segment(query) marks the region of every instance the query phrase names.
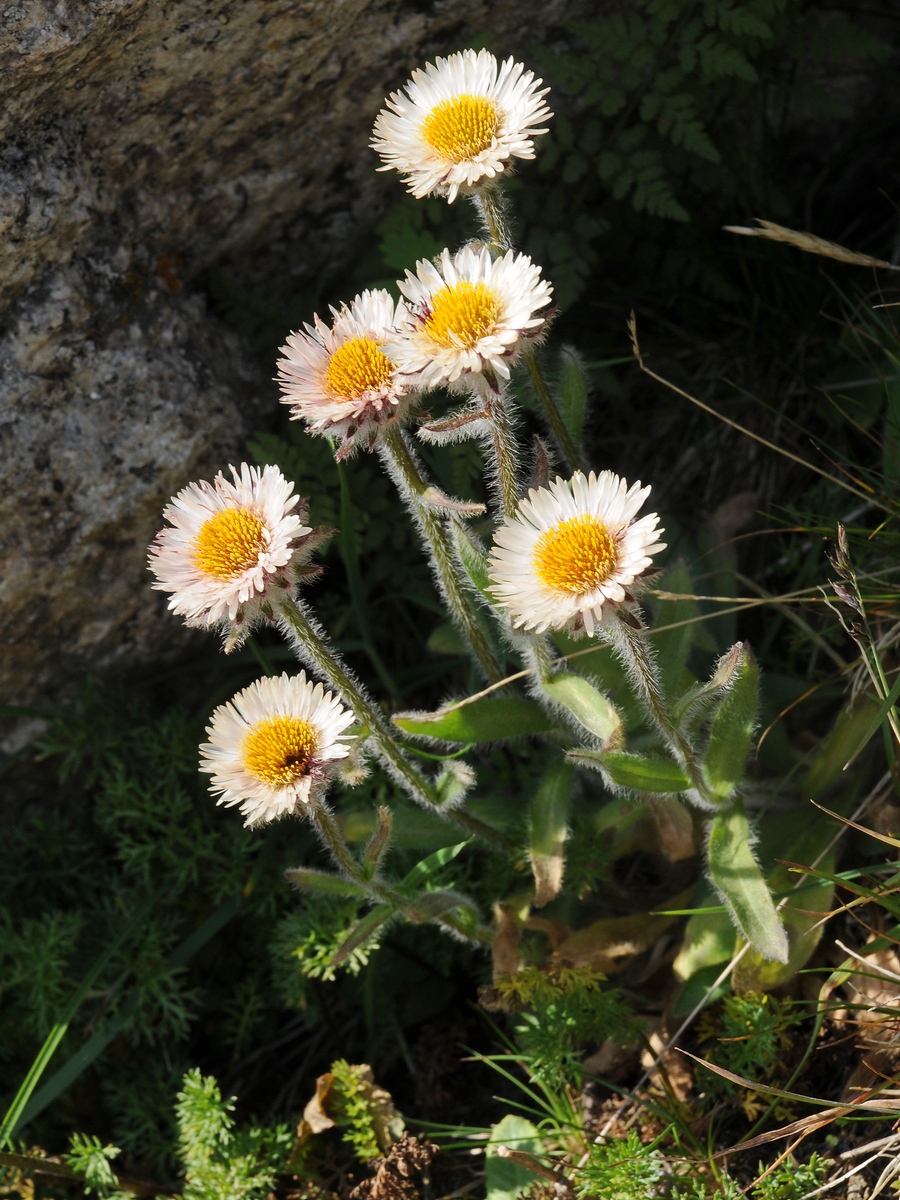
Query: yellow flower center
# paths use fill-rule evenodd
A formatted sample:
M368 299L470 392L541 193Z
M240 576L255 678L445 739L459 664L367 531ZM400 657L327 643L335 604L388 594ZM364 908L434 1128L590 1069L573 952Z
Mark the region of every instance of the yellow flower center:
M312 724L297 717L280 715L266 718L252 728L245 738L242 750L244 767L260 781L274 787L289 785L306 773L317 747L317 733Z
M422 135L427 143L443 157L454 163L474 158L477 154L491 146L499 124L500 114L491 99L478 95L462 94L437 104L429 113L422 124Z
M473 283L464 280L436 291L431 302L431 313L425 322L425 332L437 344L448 349L455 349L461 346L471 350L483 338L492 333L500 315L500 303L493 291L482 282Z
M577 594L591 591L610 576L615 569L618 559L616 542L605 523L596 516L585 514L565 520L539 537L533 550L533 564L538 577L550 587Z
M358 337L347 341L332 354L325 371L325 388L330 395L344 399L358 398L368 391L377 389L390 382L393 374L393 364L380 348L379 342L370 337Z
M198 534L194 550L195 563L203 573L219 580L228 580L234 578L256 563L264 543L262 522L254 513L242 508L228 508L219 512L204 523Z

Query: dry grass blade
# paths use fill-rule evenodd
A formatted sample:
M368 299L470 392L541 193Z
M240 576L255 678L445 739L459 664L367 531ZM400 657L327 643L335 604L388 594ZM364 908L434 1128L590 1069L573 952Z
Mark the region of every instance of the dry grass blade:
M711 1157L722 1158L799 1134L809 1134L841 1117L852 1113L852 1107L846 1106L838 1109L833 1109L827 1114L816 1113L792 1122L778 1129L766 1132L748 1140L717 1151Z
M900 846L900 840L873 830L856 822L850 818L838 814L819 804L813 800L809 800L812 804L825 814L869 836L896 848Z
M842 1113L846 1111L858 1112L867 1111L883 1113L887 1115L900 1115L900 1100L891 1098L883 1099L865 1100L849 1105L776 1088L758 1081L754 1081L729 1071L715 1063L700 1058L679 1047L680 1052L705 1068L735 1084L750 1091L807 1104L817 1104L828 1110L840 1109ZM821 1120L822 1114L817 1114Z
M739 235L760 237L789 244L805 252L827 257L848 264L881 268L895 271L900 270L900 266L868 255L856 252L807 232L795 231L763 219L755 218L759 228L735 226L723 226L725 230Z

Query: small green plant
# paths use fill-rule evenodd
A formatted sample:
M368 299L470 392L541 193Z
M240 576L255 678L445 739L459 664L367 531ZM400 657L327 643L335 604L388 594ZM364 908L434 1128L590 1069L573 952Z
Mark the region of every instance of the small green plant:
M586 1045L610 1038L626 1043L635 1039L637 1028L629 1006L619 991L604 986L606 977L591 968L553 967L546 970L532 965L497 981L496 990L507 1005L521 1006L516 1033L521 1052L527 1057L529 1075L537 1082L550 1089L564 1089L567 1084L579 1084L582 1076L581 1063Z
M663 1158L657 1149L643 1145L636 1131L631 1130L626 1138L590 1146L587 1160L575 1173L575 1193L580 1198L601 1197L605 1200L647 1200L656 1195L664 1173Z
M176 1107L179 1154L184 1171L184 1200L256 1200L270 1193L279 1173L283 1172L295 1138L285 1125L271 1129L256 1127L235 1131L232 1117L233 1101L223 1101L217 1082L192 1068L184 1078Z
M70 1143L70 1151L64 1156L67 1163L84 1178L83 1188L86 1194L96 1193L101 1200L111 1200L112 1195L123 1196L128 1193L117 1191L117 1178L111 1164L121 1153L120 1148L110 1145L103 1145L98 1137L77 1133L72 1136Z
M798 1200L819 1188L824 1184L833 1166L832 1162L814 1153L806 1163L798 1163L792 1159L766 1175L764 1163L760 1163L758 1168L761 1179L752 1189L751 1194L754 1200Z

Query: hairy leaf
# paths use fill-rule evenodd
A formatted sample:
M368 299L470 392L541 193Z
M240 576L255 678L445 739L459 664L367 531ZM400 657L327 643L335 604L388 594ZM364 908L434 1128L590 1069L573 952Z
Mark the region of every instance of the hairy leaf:
M563 759L552 764L543 777L531 805L531 841L530 852L535 885L535 907L542 907L556 897L561 887L564 871L564 858L571 787L574 773L574 765Z
M752 852L750 829L742 803L737 803L726 812L716 814L711 821L708 854L710 877L742 933L762 957L783 963L788 961L788 940L770 892Z
M536 702L510 697L486 697L449 711L418 715L394 716L393 721L404 732L449 742L472 744L494 741L546 732L554 726Z

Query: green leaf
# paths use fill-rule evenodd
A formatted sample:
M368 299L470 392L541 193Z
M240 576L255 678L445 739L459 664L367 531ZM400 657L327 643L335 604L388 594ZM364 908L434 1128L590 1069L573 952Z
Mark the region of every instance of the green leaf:
M712 722L708 746L702 768L707 787L714 798L720 801L728 799L743 774L749 750L758 707L759 677L757 665L748 646L743 644L731 687L718 707Z
M588 379L579 357L571 347L564 346L560 353L561 367L558 388L558 409L563 422L574 444L579 445L582 437L588 392Z
M669 760L619 751L605 752L573 751L567 756L576 762L599 770L604 769L615 784L641 792L662 793L684 792L691 787L688 778L677 764Z
M735 969L734 986L737 991L768 991L786 984L809 960L819 943L824 931L823 916L831 910L834 894L833 879L811 877L807 879L780 863L768 877L769 888L776 896L787 895L788 899L781 913L788 940L788 961L784 964L765 959L752 949L747 952ZM833 872L838 848L831 844L842 827L840 821L820 816L783 854L788 862L803 864L816 863L817 872L827 875ZM841 811L851 808L855 798L852 793L838 801Z
M488 601L492 603L491 586L488 570L488 557L479 539L464 524L459 518L453 517L452 522L452 535L456 552L462 565L472 584Z
M517 1200L539 1179L537 1175L519 1164L499 1156L497 1150L502 1145L511 1150L537 1155L543 1152L538 1130L529 1120L516 1115L508 1115L492 1128L487 1148L485 1164L486 1200Z
M294 885L306 891L335 895L355 896L360 897L367 895L366 891L357 883L334 874L309 868L297 868L284 871L285 878Z
M788 941L770 892L751 850L751 834L742 803L737 803L726 812L716 814L711 821L708 848L709 876L744 936L762 957L783 963L788 961Z
M673 718L681 728L686 729L703 709L725 689L732 683L740 662L741 644L737 643L720 659L707 683L696 683L685 692L673 707Z
M564 857L574 765L566 760L560 760L553 763L546 772L531 805L531 834L530 853L535 885L535 906L539 908L553 900L560 890L564 872Z
M450 711L418 715L394 716L394 723L404 732L437 740L467 744L495 741L547 732L553 728L552 722L536 702L510 697L486 697Z
M600 740L604 746L621 744L622 726L621 717L613 704L583 676L570 672L561 672L543 682L542 686L547 695L574 716L579 723Z
M442 847L414 866L401 882L405 888L417 886L424 882L441 868L451 861L469 844L468 840L450 846Z
M737 937L735 927L728 912L698 912L688 919L681 948L673 964L674 973L685 982L675 1006L676 1015L686 1015L694 1008L734 954Z

